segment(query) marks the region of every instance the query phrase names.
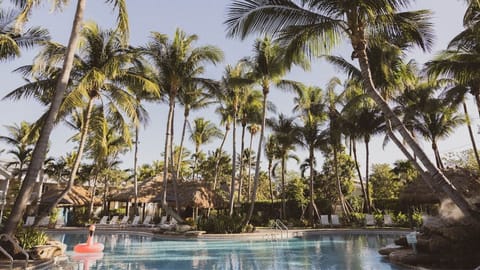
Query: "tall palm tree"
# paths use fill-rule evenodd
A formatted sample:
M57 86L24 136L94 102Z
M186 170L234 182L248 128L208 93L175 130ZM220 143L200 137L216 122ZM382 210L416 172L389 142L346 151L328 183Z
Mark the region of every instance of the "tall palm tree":
M27 49L47 41L50 39L48 31L37 27L30 28L19 32L15 29L14 25L19 12L11 10L0 9L0 60L6 60L20 56L22 47Z
M285 182L286 164L287 158L292 157L291 151L295 150L295 146L299 141L299 129L295 121L294 117L289 118L282 114L281 113L277 119L269 119L268 124L272 131L275 137L278 144L279 149L278 153L280 160L281 171L282 199L282 214L281 216L284 220L286 217L286 204L285 191L286 186Z
M250 134L249 148L249 153L253 153L252 147L253 141L253 137L259 132L260 128L260 127L258 124L252 123L247 128ZM249 201L251 201L251 172L252 164L250 161L248 164L248 191ZM252 158L255 158L253 155Z
M315 165L315 150L319 149L321 145L326 143L325 139L322 135L321 125L323 124L327 117L327 105L325 102L324 94L322 89L318 87L311 87L300 84L294 85L297 95L294 100L294 107L293 111L299 114L299 116L302 120L303 124L300 128L300 137L299 144L308 150L308 167L310 171L309 178L309 184L310 200L309 204L310 214L310 222L313 227L315 214L316 214L319 219L319 213L314 201L314 191Z
M169 167L169 163L174 161L170 159L173 146L173 124L175 103L179 92L185 87L189 87L195 83L208 87L213 81L200 77L204 71L204 63L210 63L215 64L223 59L223 53L217 47L209 46L193 47L193 43L199 38L195 35L188 35L178 28L170 41L166 35L156 32L152 33L151 41L142 50L155 68L155 81L163 92L166 99L169 105L165 135L164 169L163 173L164 185L162 204L163 208L167 209L167 203L166 198Z
M41 129L39 138L32 154L32 161L30 164L19 194L12 209L10 216L6 223L3 232L12 236L21 219L24 211L27 205L29 197L40 170L42 166L47 152L48 142L60 109L64 95L66 92L74 60L75 51L78 45L80 33L83 22L83 16L86 5L86 0L79 0L77 3L71 31L61 71L56 84L54 95L52 96L50 106ZM118 24L119 33L122 33L124 37L128 37L128 19L125 0L108 0L107 3L113 3L115 8L119 9ZM33 7L43 1L29 0L23 0L17 1L13 1L23 9L17 21L17 29L21 29L22 25L27 19ZM56 6L60 6L66 2L63 1L55 1Z
M426 10L410 11L401 11L403 7L407 8L411 1L405 0L379 1L360 0L348 1L323 1L311 0L303 1L287 0L279 2L275 0L237 0L230 6L226 22L228 35L243 38L252 33L256 32L274 35L287 47L287 56L293 57L299 52L306 52L311 55L316 55L330 49L339 43L341 37L348 37L353 50L351 56L358 60L365 89L385 115L388 125L395 128L409 147L413 150L418 159L412 160L418 169L425 170L424 176L430 175L425 180L438 193L445 193L461 210L465 215L479 217L478 211L475 206L468 202L435 165L431 162L426 154L382 97L375 87L369 65L369 59L366 52L369 42L373 42L376 36L380 36L395 39L401 37L413 37L409 43L417 45L424 50L430 49L432 41L432 34L431 24L428 20L430 16L430 12ZM391 139L405 153L406 149L399 139ZM395 136L395 132L388 132L389 136Z
M190 128L190 138L194 143L195 147L195 151L194 156L195 154L194 169L194 175L193 180L195 180L195 173L197 166L198 158L200 153L200 149L201 145L208 143L215 138L221 138L223 134L212 122L203 118L195 118L193 128Z
M260 91L254 90L248 87L242 87L241 89L242 93L240 94L239 107L239 115L238 119L241 124L242 128L241 137L241 146L240 153L244 153L245 147L245 134L248 122L249 123L259 122L261 115L262 98L262 94ZM243 170L240 170L239 175L239 190L242 191L243 181ZM241 157L240 161L239 168L243 168L243 160ZM238 201L241 202L241 191L238 194ZM248 190L247 194L250 194L250 184L248 181Z
M271 134L270 134L266 141L265 146L265 155L268 161L268 169L267 167L268 173L269 187L271 203L273 208L274 199L273 190L272 178L273 162L277 159L279 158L279 149L276 137Z
M250 221L253 211L256 198L256 192L258 187L260 174L260 164L267 116L266 115L268 95L272 84L279 84L282 78L289 70L292 64L297 64L305 69L309 69L309 64L303 54L297 54L295 58L285 58L285 51L276 43L266 36L265 38L256 40L254 44L254 55L246 61L250 66L251 70L249 77L255 81L262 89L263 96L262 107L262 119L259 138L254 180L252 195L252 201L246 221L247 224Z

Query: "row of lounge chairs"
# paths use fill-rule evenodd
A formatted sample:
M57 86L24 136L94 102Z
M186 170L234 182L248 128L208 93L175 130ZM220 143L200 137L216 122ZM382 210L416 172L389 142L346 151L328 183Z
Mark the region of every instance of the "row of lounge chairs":
M30 227L34 225L36 217L34 216L27 216L27 217L24 224L22 225L25 227ZM43 227L44 227L48 226L50 222L50 218L49 216L45 216L39 221L37 225ZM64 225L59 223L61 223L62 222L57 221L58 226L59 225Z
M330 220L328 215L321 215L320 218L320 224L325 227L332 226L341 226L340 220L338 215L330 215ZM364 222L366 226L375 226L376 224L375 220L374 215L370 214L366 214ZM383 216L383 225L386 226L390 226L394 224L390 215L387 214Z
M105 227L114 226L118 226L122 227L131 226L155 227L163 229L170 230L176 227L177 221L173 218L169 221L167 221L167 216L162 216L159 224L153 224L153 216L147 215L141 223L141 216L134 216L133 220L129 223L129 216L124 216L119 222L119 216L113 216L109 221L107 216L103 216L100 220L96 225Z

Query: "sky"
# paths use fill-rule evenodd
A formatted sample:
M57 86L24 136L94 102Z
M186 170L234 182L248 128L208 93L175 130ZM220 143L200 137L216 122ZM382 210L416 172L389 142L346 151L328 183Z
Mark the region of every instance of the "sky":
M197 34L199 39L195 46L216 45L224 51L225 61L217 66L207 65L205 76L215 79L220 79L226 64L235 64L239 59L251 55L254 37L242 40L227 38L224 24L227 7L231 1L223 0L127 0L131 32L130 41L132 45L142 45L147 42L152 31L163 33L172 37L176 29L180 28L188 34ZM421 63L425 62L437 52L445 48L450 39L462 30L462 19L465 9L464 1L456 0L444 0L440 1L418 0L411 9L431 9L434 13L433 18L436 40L431 53L424 53L417 50L410 52L409 56ZM168 109L166 104L157 103L145 105L150 115L150 122L140 134L139 164L150 163L155 160L162 160L166 119ZM66 44L70 31L76 1L71 1L70 5L61 12L51 12L48 4L34 10L29 26L41 26L49 30L53 40ZM0 99L0 135L7 135L5 125L19 124L23 120L33 122L46 110L33 100L13 101ZM23 78L12 71L20 66L30 64L37 51L33 50L22 52L22 57L12 61L0 62L0 72L2 79L0 90L0 97L4 96L12 90L24 83ZM340 73L324 62L313 60L313 68L307 72L296 68L286 77L306 84L325 87L328 80L334 76L343 77ZM108 4L98 1L87 1L85 19L95 21L104 28L112 27L115 23L115 14ZM401 152L391 143L382 149L383 137L373 138L371 146L371 163L392 163L400 159L405 159ZM51 149L48 156L58 157L72 150L75 145L66 141L73 135L73 131L60 124L51 134ZM470 148L466 127L459 127L454 135L438 143L441 154L453 151L459 151ZM276 104L279 113L290 115L293 107L293 96L274 88L268 98ZM213 108L192 113L190 119L203 117L219 125L219 119L213 112ZM175 143L179 144L183 115L181 106L177 106L175 127L176 139ZM129 168L133 166L133 152L122 157L123 163L120 167ZM347 46L343 45L333 53L346 57L350 56L352 50ZM203 151L214 150L220 143L220 139L202 147ZM428 155L432 156L429 143L423 142L423 146ZM302 161L306 156L304 150L298 148L297 153ZM471 113L474 126L478 126L478 115ZM231 152L231 139L226 142L226 150ZM191 152L194 148L192 142L187 142L186 146ZM4 153L0 155L0 160L8 160L8 156ZM289 169L296 169L297 165L289 163ZM470 103L470 111L474 112L474 105ZM8 147L0 142L0 149ZM359 155L364 154L359 145ZM52 1L42 1L48 3Z

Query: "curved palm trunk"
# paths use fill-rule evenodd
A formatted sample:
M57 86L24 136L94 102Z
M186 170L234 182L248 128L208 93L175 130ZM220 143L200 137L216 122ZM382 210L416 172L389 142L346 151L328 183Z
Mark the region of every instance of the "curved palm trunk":
M368 58L366 52L366 43L365 34L356 32L356 36L352 36L352 45L358 58L364 86L368 94L376 103L393 126L400 134L407 144L413 151L418 159L411 159L412 162L417 163L419 160L431 177L423 179L433 188L436 193L441 192L445 193L460 209L465 216L473 217L477 220L480 220L480 215L476 207L468 202L462 195L445 176L429 159L421 147L416 143L414 139L400 120L391 109L375 88L374 85L369 67ZM405 147L401 144L396 144L400 149Z
M342 191L340 178L338 172L338 155L336 146L333 147L334 161L334 171L336 183L339 194L339 198L343 214L344 214L345 218L349 219L349 212L346 203L344 195Z
M362 193L363 195L363 211L366 212L367 210L367 196L366 191L364 185L362 176L358 161L357 153L356 148L356 143L353 139L352 142L352 149L354 160L355 165L359 179Z
M249 151L248 168L248 178L247 176L248 182L248 197L249 195L248 201L251 201L251 170L252 164L251 160L253 139L253 133L250 134Z
M269 188L270 194L272 207L273 207L274 201L273 190L272 177L272 160L269 160L268 163L268 170ZM252 201L253 203L253 198Z
M61 73L56 86L55 93L53 97L47 117L44 124L41 129L39 138L32 154L32 160L29 166L26 176L9 217L5 224L3 232L12 236L21 220L34 186L38 174L43 164L47 151L49 138L54 126L67 86L73 65L74 55L79 39L80 29L81 31L83 17L86 4L86 0L78 0L69 40Z
M243 165L244 167L243 160L244 146L246 145L244 144L245 136L246 124L242 123L241 143L240 160L239 169L240 167L239 174L239 183L238 200L237 198L238 203L241 203L241 197L243 185ZM250 190L248 190L247 195L247 200L248 202L249 195Z
M134 159L134 172L133 170L134 176L134 214L135 216L138 215L138 175L137 171L138 155L138 149L139 131L139 127L140 126L136 125L135 130L135 140Z
M227 124L225 133L220 146L216 155L215 167L214 174L213 191L215 191L218 179L218 171L220 163L220 159L219 155L221 155L223 147L227 137L227 135L229 131L230 130L228 125Z
M162 207L165 208L167 207L167 188L169 165L170 154L171 146L170 148L171 140L171 127L173 124L174 97L170 97L169 108L169 110L167 118L167 124L165 138L164 164L163 175L163 188L162 203Z
M315 158L314 153L314 148L310 146L309 155L309 156L310 178L310 215L311 225L313 226L315 222L315 213L320 220L320 218L314 199L314 181L315 171L313 167L314 166L314 162L313 162Z
M371 211L371 203L369 185L369 140L366 136L365 141L365 162L366 162L365 166L366 166L365 170L365 174L366 186L365 185L366 191L365 189L366 195L366 207L367 213L370 213Z
M257 159L256 158L255 172L253 184L253 188L251 196L251 202L247 218L245 223L249 225L253 213L259 181L260 171L260 165L262 150L264 135L265 128L266 124L266 116L267 98L269 91L269 87L264 87L263 91L262 112L262 122L260 130L260 135L258 144ZM270 179L270 183L271 195L273 195L272 190L271 183L271 177ZM273 201L273 196L272 197L272 203Z
M281 162L281 174L282 192L282 199L281 197L282 203L282 207L281 211L282 215L281 217L282 219L286 219L286 196L285 177L285 172L286 170L285 166L286 162L286 158L284 157L282 157Z
M63 198L66 194L70 192L74 184L75 179L80 166L86 143L88 133L92 110L93 110L93 102L94 98L90 98L88 103L84 121L84 126L81 132L81 138L80 136L79 146L72 169L69 179L65 188L56 199L54 202L53 202L42 212L37 220L40 220L51 212Z
M234 117L232 125L233 125L232 136L232 145L233 143L232 150L232 175L230 191L229 206L230 210L229 211L229 215L232 216L233 214L234 203L235 187L236 166L236 118L237 114L236 110L236 106L235 104L234 113Z
M178 197L177 188L178 190L177 183L177 179L174 164L174 142L173 144L174 138L174 121L175 103L173 103L173 110L172 119L170 140L170 167L172 171L172 175L173 191L174 195L175 209L178 209Z
M462 104L464 111L466 121L470 139L472 144L472 146L476 160L477 164L480 170L480 159L476 144L476 143L471 125L470 117L469 116L466 103L464 102L462 102Z
M93 213L94 203L95 195L97 187L98 173L98 171L95 175L93 183L91 196L90 199L88 215L90 218L93 217Z
M435 156L436 162L437 167L440 169L444 169L444 167L441 158L438 148L438 146L436 142L436 140L432 140L432 148Z

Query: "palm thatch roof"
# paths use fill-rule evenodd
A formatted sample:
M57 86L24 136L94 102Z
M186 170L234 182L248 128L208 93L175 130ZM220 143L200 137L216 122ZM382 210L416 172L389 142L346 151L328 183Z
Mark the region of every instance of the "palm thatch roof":
M73 186L69 193L66 194L59 203L60 206L86 206L90 204L91 196L91 192L85 188L81 186ZM40 204L49 204L55 201L63 190L63 188L53 189L48 191L43 194L41 200ZM101 202L98 198L94 198L94 204L100 206Z
M199 182L180 182L177 187L179 204L180 207L189 207L206 208L212 207L217 202L221 203L214 195L212 191L211 191ZM155 176L138 184L138 200L141 203L156 202L162 202L164 186L162 176ZM134 187L128 187L128 188L110 196L110 200L114 201L129 202L134 202ZM173 185L168 182L167 189L167 200L171 205L175 202Z
M466 169L456 168L453 168L442 171L455 187L458 190L468 199L473 199L478 200L480 197L480 176ZM407 185L400 194L399 198L402 203L415 204L432 204L439 203L441 199L447 197L443 194L435 194L420 177Z

